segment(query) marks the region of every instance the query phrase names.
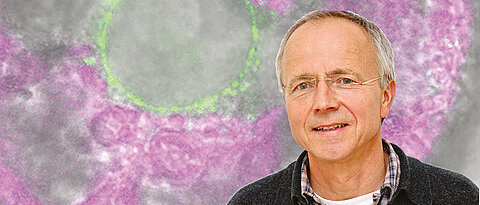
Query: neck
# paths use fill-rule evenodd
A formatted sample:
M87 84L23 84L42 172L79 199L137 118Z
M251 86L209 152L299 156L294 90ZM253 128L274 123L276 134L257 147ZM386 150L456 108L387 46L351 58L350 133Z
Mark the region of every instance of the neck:
M370 143L370 149L351 157L340 162L323 161L309 154L310 178L311 185L315 193L326 199L338 201L352 198L373 192L379 189L383 183L388 163L388 154L383 152L382 143L381 138Z

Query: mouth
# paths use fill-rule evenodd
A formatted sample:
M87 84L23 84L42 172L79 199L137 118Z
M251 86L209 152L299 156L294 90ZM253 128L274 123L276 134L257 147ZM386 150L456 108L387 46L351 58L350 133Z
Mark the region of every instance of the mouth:
M346 126L349 124L335 124L337 125L326 126L322 126L314 128L312 129L315 131L330 131L345 127Z

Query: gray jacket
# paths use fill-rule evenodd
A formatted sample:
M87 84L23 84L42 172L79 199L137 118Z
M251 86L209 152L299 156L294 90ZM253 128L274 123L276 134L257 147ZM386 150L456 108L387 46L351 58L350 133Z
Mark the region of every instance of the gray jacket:
M460 174L430 165L408 156L397 146L393 144L392 145L400 160L401 173L399 185L392 199L389 204L473 204L475 205L479 204L479 189L471 180ZM288 167L249 184L237 191L228 203L232 205L241 204L312 204L313 199L303 197L301 194L300 176L302 161L307 152L305 150L299 157L296 162L291 163Z

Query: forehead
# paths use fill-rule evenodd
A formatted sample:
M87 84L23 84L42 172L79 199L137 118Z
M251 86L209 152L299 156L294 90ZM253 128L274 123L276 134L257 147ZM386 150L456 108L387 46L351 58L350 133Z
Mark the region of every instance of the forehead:
M357 24L346 19L335 17L327 17L326 19L309 21L296 29L287 42L283 56L282 63L283 72L292 74L296 73L315 72L322 72L327 73L332 70L350 70L356 73L368 73L377 72L375 68L375 48L366 30Z

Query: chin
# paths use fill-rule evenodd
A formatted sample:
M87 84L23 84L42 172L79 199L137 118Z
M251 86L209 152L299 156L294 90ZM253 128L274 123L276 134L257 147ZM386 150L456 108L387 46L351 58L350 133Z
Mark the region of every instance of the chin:
M327 146L316 146L311 148L313 149L307 149L309 156L312 156L321 161L336 162L341 161L346 158L351 154L352 150L348 147L344 145L329 145Z

